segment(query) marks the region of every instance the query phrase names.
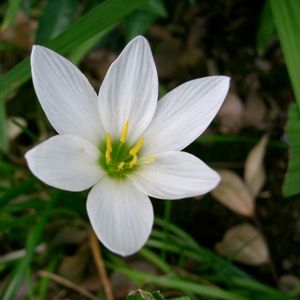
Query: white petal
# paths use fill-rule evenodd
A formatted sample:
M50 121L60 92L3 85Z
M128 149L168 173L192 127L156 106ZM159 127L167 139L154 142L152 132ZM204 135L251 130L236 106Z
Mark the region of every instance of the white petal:
M99 151L93 144L79 137L70 135L58 135L49 139L27 152L25 156L30 169L34 175L47 184L54 187L70 191L81 191L89 188L100 180L103 175L103 172L98 163L99 157L100 156Z
M34 46L32 51L31 58L32 78L36 93L43 109L50 122L57 132L61 134L73 134L83 137L98 146L100 138L104 136L104 131L102 126L98 109L98 99L94 90L84 75L78 70L76 66L71 63L66 59L49 49L39 46Z
M110 67L101 86L99 94L100 103L99 104L101 116L105 130L110 133L114 139L119 139L125 122L128 121L129 126L128 131L128 137L132 143L135 141L149 124L152 118L156 108L158 93L158 82L156 69L148 42L145 38L139 36L133 40L128 44L115 62Z
M132 174L130 178L141 192L153 197L163 199L177 199L195 196L204 194L216 187L220 180L219 175L198 158L186 152L172 151L156 154L154 163L142 165L138 171Z
M145 243L150 235L153 223L153 210L152 205L148 197L137 190L129 180L115 180L105 177L89 192L87 206L87 211L93 228L100 241L111 251L124 256L130 255L138 251Z
M223 102L229 87L229 78L224 76L213 76L194 80L185 83L176 88L163 97L158 103L154 118L149 126L143 135L145 138L143 148L146 154L150 154L173 150L182 150L200 135L208 126L218 111Z

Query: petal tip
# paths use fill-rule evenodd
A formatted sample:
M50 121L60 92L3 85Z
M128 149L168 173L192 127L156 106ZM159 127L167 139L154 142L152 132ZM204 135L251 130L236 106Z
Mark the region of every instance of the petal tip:
M151 52L151 49L148 41L144 36L140 35L139 35L135 37L127 44L126 48L130 46L135 48L135 47L147 50Z
M32 149L27 151L24 156L25 159L28 165L31 163L32 156L34 152L34 149L36 148L32 148Z
M42 46L38 45L33 45L32 49L31 56L32 57L36 55L40 52L45 50L49 50L48 49Z
M219 175L220 174L215 171L215 176L216 186L219 184L221 180L221 176Z
M144 36L140 35L138 35L132 39L131 42L144 42L142 43L146 42L148 45L148 41Z
M56 53L52 50L46 47L39 45L33 45L31 53L31 63L33 63L36 57L44 54L47 55L56 54L58 53Z

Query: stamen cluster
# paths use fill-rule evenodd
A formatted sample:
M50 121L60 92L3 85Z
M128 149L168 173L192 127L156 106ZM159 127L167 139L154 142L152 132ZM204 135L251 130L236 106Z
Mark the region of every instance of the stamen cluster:
M112 141L111 136L109 132L106 133L106 137L105 150L105 154L100 156L100 162L101 166L105 169L108 175L115 178L123 178L129 173L136 169L138 166L138 154L143 144L144 138L142 135L134 147L130 147L126 141L127 134L128 128L128 121L126 121L123 127L120 139L117 141Z

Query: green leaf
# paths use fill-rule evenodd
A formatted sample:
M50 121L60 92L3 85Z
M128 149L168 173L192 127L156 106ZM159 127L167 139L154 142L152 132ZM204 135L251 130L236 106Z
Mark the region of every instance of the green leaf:
M47 299L48 287L50 283L50 279L47 277L42 277L40 280L38 287L38 295L37 299L42 300ZM50 262L49 263L47 269L48 272L53 272L58 262L60 257L59 253L55 253L55 255L52 253Z
M160 17L166 18L168 16L167 11L162 0L150 0L148 4L145 5L145 10L151 13Z
M38 0L22 0L22 6L21 4L22 9L27 16L30 16L30 12L32 7L37 1Z
M136 291L132 291L128 294L127 299L128 300L166 300L166 299L159 291L149 292L142 290L138 290ZM167 298L170 300L190 300L190 297L177 297L175 298Z
M48 203L48 205L45 210L41 214L40 219L34 227L30 234L28 236L26 242L26 255L19 263L16 268L11 281L8 286L3 296L2 300L11 300L16 299L16 294L21 283L28 271L35 252L35 249L39 242L43 231L46 224L47 219L52 209L55 202L56 202L56 198L53 197Z
M112 30L113 26L101 31L96 35L91 38L85 42L79 45L69 56L69 60L73 62L74 64L78 64L88 52L91 49L110 31Z
M143 11L141 12L137 12L126 18L125 22L126 36L126 40L128 41L134 38L135 36L144 34L150 26L155 21L157 17L154 15Z
M1 208L6 205L9 201L22 194L28 191L31 191L36 183L37 183L37 179L35 177L31 177L25 181L22 182L8 190L2 194L0 196L0 208Z
M260 56L264 55L267 49L271 42L274 38L276 33L276 30L274 22L270 5L268 1L266 1L262 11L261 14L256 39L256 47L257 51Z
M225 291L220 288L216 287L212 287L201 284L199 282L195 282L185 279L171 278L164 276L162 277L143 272L136 271L130 268L118 265L118 271L134 281L138 281L139 284L147 282L147 284L154 284L161 287L172 288L184 292L187 290L198 295L200 295L214 298L215 299L240 300L246 300L248 299L242 296L237 293ZM107 266L110 266L109 262Z
M4 19L1 26L1 31L3 31L14 24L16 16L20 8L21 4L21 0L9 0L8 2L8 6L6 10L4 15Z
M299 16L300 6L300 1L288 0L281 1L277 0L270 0L269 2L271 7L273 16L285 59L288 71L297 102L298 108L294 105L290 108L287 128L290 147L290 161L283 188L283 194L286 196L291 196L299 193L300 191L299 181L300 169L300 119L299 115L300 105L300 37L299 33L300 31L300 20Z
M270 0L269 2L271 7L274 20L276 27L283 52L287 66L288 71L296 98L298 105L299 110L300 108L300 41L300 20L299 16L300 8L300 1L290 0Z
M169 265L163 260L153 252L146 248L144 248L139 251L140 255L144 257L148 260L152 262L153 264L154 265L163 272L166 273L172 273L172 269L170 265Z
M76 13L77 5L77 0L63 0L65 1L57 0L49 0L40 19L38 28L36 34L36 44L44 44L48 41L52 39L65 30L71 23Z
M288 169L285 179L283 190L283 194L287 197L295 195L300 193L300 186L299 182L300 174L300 116L298 108L295 103L290 106L287 126L287 130L288 138L290 146L289 153L290 157Z
M128 41L138 35L145 33L155 20L159 17L163 17L163 18L167 17L167 12L162 1L160 0L150 0L146 5L126 18L125 21L126 40Z
M138 291L133 291L128 294L127 299L128 300L164 300L165 298L158 292L156 292L156 297L150 292L145 291L141 290L136 290Z
M131 1L133 0L108 0L103 2L95 7L53 40L46 44L46 46L61 54L66 54L77 48L78 45L85 42L96 35L100 32L114 25L127 15L139 7L147 2L147 0ZM29 58L26 58L9 72L0 78L0 101L27 81L31 76L30 71Z
M7 126L6 119L6 112L5 101L0 101L0 151L7 152L8 148L8 140L6 132L6 124Z

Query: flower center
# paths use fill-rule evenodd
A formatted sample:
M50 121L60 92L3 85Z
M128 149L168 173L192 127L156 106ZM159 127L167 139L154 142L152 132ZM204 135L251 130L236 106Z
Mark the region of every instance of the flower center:
M128 128L128 121L126 121L123 127L120 139L116 141L113 141L109 132L106 133L105 145L103 145L101 150L102 154L99 161L101 166L106 172L110 176L116 178L123 178L129 173L137 169L139 165L139 161L138 154L143 144L144 138L143 136L139 138L138 142L134 146L130 146L126 141ZM154 158L150 157L145 160L149 163L154 161Z

